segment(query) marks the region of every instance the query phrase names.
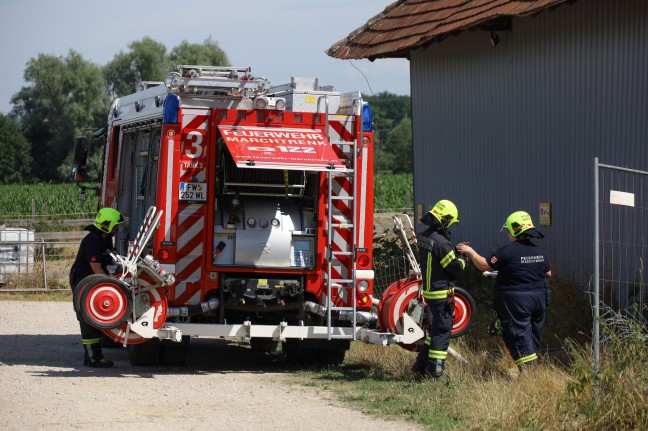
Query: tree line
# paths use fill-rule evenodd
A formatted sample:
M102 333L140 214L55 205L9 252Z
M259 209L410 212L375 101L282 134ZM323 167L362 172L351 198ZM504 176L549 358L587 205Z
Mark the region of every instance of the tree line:
M210 37L200 44L183 41L169 51L163 44L149 37L129 43L127 51L120 51L104 67L93 63L72 49L66 56L56 56L42 53L28 61L23 76L25 84L10 100L14 107L8 115L0 114L0 184L43 182L60 182L69 178L73 138L83 133L86 128L104 125L112 100L137 91L147 81L160 82L178 64L191 64L231 66L227 55ZM371 103L374 118L376 150L375 164L378 171L388 173L411 172L411 109L409 96L398 96L387 92L365 98ZM96 145L89 157L89 172L98 172L102 157Z

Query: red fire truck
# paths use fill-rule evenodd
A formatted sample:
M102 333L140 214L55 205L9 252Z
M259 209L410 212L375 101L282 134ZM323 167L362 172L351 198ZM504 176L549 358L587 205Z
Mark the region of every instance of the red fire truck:
M88 281L76 299L86 319L115 341L129 346L133 364L177 364L185 361L190 337L238 337L250 340L253 349L273 350L280 341L286 357L298 360L316 359L328 363L340 362L353 339L382 342L393 335L379 336L363 328L374 319L372 253L373 219L373 142L370 110L359 92L340 93L312 78L293 77L288 84L273 86L265 79L254 76L249 68L181 65L161 83L145 83L142 91L116 99L109 112L99 206L117 208L128 220L115 239L118 253L135 265L130 273L122 265L122 285L100 277ZM81 174L87 140L80 137L75 152L77 175ZM415 324L410 339L421 339L421 329ZM173 274L172 281L158 275ZM146 259L134 260L142 252Z

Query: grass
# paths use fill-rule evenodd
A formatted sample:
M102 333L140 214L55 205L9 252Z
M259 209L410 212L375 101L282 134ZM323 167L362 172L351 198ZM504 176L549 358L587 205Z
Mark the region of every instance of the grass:
M0 290L0 300L19 301L39 301L72 302L72 295L71 290L43 291L41 292L9 292Z
M431 430L648 430L648 373L644 371L646 354L619 370L619 361L612 358L614 350L606 350L607 372L615 375L615 383L601 389L603 394L598 401L594 401L592 379L577 377L591 368L591 351L585 348L571 350L567 364L553 359L550 355L543 355L541 365L531 374L520 375L508 355L500 351L488 350L487 345L476 349L461 339L450 344L468 360L468 365L453 358L448 359L446 374L438 381L419 380L413 377L409 370L414 361L416 354L396 346L382 347L355 342L341 367L301 373L297 379L304 385L313 385L333 391L342 400L365 412L385 418L398 418L418 423Z
M310 371L300 374L299 379L303 384L324 387L336 393L340 399L365 412L388 418L399 418L418 423L430 430L638 430L648 431L648 338L646 327L631 319L615 316L602 322L601 364L598 382L593 373L591 342L591 310L583 292L569 283L558 280L552 282L553 296L543 337L540 367L532 374L521 376L499 337L487 336L491 291L488 282L474 274L467 273L462 282L476 298L478 306L477 320L469 334L450 343L467 360L467 364L452 357L448 358L446 374L438 381L422 381L414 378L410 370L417 354L397 346L383 347L354 342L341 367ZM595 384L599 395L595 398Z

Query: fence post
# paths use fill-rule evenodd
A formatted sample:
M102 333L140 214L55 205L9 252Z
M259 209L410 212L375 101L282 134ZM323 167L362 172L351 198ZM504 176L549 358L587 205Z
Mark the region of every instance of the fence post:
M35 200L36 199L32 198L31 203L31 217L32 221L35 221L36 219L36 207Z
M43 280L44 284L43 288L47 290L47 276L46 261L45 250L46 252L45 240L41 240L42 242L42 250L43 270Z
M599 168L598 157L594 157L594 162L594 250L594 302L593 355L594 353L593 364L594 380L593 384L594 394L594 398L598 399L599 360L599 334L600 328L599 289L600 280L599 267L599 222Z

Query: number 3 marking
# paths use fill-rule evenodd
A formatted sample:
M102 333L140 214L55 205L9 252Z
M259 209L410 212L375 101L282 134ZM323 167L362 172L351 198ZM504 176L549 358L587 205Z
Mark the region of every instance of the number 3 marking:
M203 139L203 135L197 131L193 131L188 133L185 141L184 150L186 156L190 158L200 158L202 155L203 149L201 145ZM189 142L194 138L196 139L192 142Z

